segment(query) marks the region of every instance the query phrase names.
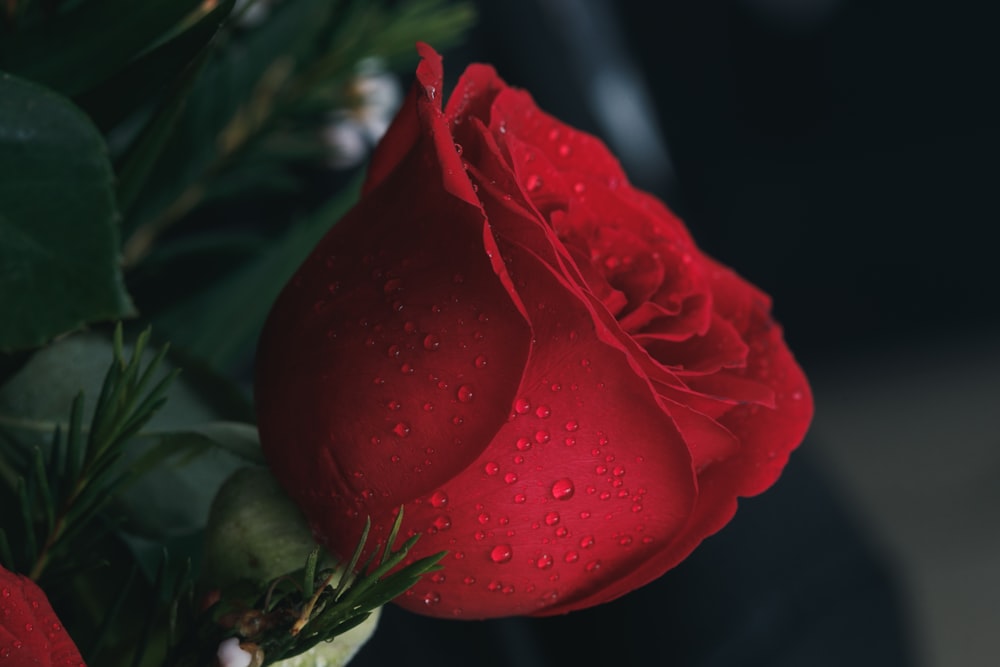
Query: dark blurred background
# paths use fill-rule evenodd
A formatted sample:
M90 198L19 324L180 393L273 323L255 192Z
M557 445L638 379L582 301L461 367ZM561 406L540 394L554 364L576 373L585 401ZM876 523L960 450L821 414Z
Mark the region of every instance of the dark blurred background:
M773 494L746 502L733 525L701 548L754 554L759 540L785 541L773 551L783 563L822 558L841 541L858 539L896 597L896 606L854 598L855 627L832 625L841 635L812 638L831 645L833 664L908 664L905 654L924 667L995 665L1000 617L1000 440L993 416L1000 403L1000 323L995 274L1000 128L997 95L999 5L897 0L715 0L648 2L637 0L482 0L480 24L466 48L446 54L446 71L453 82L469 61L491 61L508 82L530 90L543 110L606 139L636 184L661 196L684 218L701 246L770 293L787 338L814 383L818 412L810 437ZM816 664L816 654L775 651L760 657L694 657L676 664ZM812 519L775 509L771 520L787 521L785 539L745 529L781 502L821 508ZM683 595L684 576L703 586L713 555L696 556L660 595ZM805 527L824 529L824 513L843 511L851 528L830 524L831 544L786 536ZM654 602L656 592L617 610L618 619L644 607L668 627L676 612ZM908 649L879 655L857 624ZM830 482L814 505L803 502L803 482L818 477ZM832 570L828 581L805 583L817 594L839 585ZM698 612L691 613L724 633L733 627ZM737 607L746 602L734 588L736 599L707 599ZM587 618L579 617L574 632L590 632Z

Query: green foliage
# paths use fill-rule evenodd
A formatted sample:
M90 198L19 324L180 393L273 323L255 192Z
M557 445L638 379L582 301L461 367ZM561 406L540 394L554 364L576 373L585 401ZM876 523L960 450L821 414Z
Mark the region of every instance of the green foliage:
M425 574L441 569L439 562L446 554L440 553L401 566L420 535L409 538L397 549L393 549L404 513L401 508L385 544L368 545L369 521L350 561L320 568L321 553L318 547L308 556L303 568L275 579L265 589L223 590L221 599L192 627L191 634L179 643L166 664L171 667L205 664L210 653L227 637L235 637L258 646L263 656L263 665L269 665L298 655L359 625L376 609L410 588ZM366 549L371 554L359 568L359 562Z
M0 301L4 306L4 323L0 330L0 351L32 347L88 322L130 315L132 307L125 292L117 262L118 246L117 212L114 204L113 175L102 137L86 117L69 100L29 82L0 73Z
M47 453L36 445L29 447L10 447L5 468L16 474L13 482L23 524L19 533L21 550L8 552L7 567L27 572L32 579L39 579L54 559L64 555L66 564L73 561L70 555L81 551L74 541L83 537L113 495L134 473L119 466L125 445L164 403L166 391L175 374L169 374L155 382L154 377L166 351L161 351L147 366L142 363L143 352L148 342L148 331L139 336L130 360L125 359L120 325L114 336L114 359L106 374L89 425L85 427L83 417L83 393L73 399L66 429L56 427ZM4 542L9 546L11 541L5 537Z

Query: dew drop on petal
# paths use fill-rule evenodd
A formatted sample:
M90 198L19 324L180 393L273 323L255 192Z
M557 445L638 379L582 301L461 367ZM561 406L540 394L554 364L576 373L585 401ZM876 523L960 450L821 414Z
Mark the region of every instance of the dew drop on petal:
M433 507L438 508L442 508L447 505L449 499L447 494L443 490L438 490L433 493L430 497L430 503Z
M490 553L490 559L495 563L500 564L505 563L510 561L513 555L512 549L509 544L502 544L494 547Z
M487 356L484 354L480 354L475 357L474 362L474 366L479 369L485 368L487 366L488 362Z
M440 347L440 340L438 336L433 334L429 334L423 338L423 346L425 350L432 351L437 351Z
M562 478L555 481L551 488L551 495L558 500L567 500L572 497L575 491L575 486L572 480L568 478Z
M527 399L523 398L518 398L515 402L514 409L517 414L526 414L530 409L530 403Z
M470 403L473 399L473 390L471 386L464 383L463 385L459 386L456 393L457 400L462 403Z
M399 422L394 426L393 431L398 437L403 438L407 437L410 433L411 429L410 425L404 422Z
M499 471L500 467L498 463L490 461L492 462L487 462L484 466L484 470L487 475L496 475Z

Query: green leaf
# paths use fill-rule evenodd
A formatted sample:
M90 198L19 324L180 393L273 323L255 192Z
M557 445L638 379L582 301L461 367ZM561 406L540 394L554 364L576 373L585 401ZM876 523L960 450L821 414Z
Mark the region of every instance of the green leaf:
M231 10L234 0L226 0L216 5L210 12L200 15L194 23L161 44L142 54L113 76L77 98L76 102L85 110L99 128L105 131L109 130L152 99L159 92L203 52Z
M87 90L121 69L134 57L170 31L202 4L202 0L92 0L81 3L50 20L41 22L24 31L6 38L0 50L0 66L12 73L37 81L68 95L74 95Z
M199 201L204 194L197 184L208 179L231 147L222 134L233 127L234 118L249 105L268 106L271 87L279 84L285 72L307 54L337 2L333 0L298 0L277 5L266 22L238 38L232 37L225 47L212 52L196 83L170 141L150 178L151 187L144 195L139 209L124 222L129 236L139 225L153 221L156 227L165 224L160 219L165 215L169 218L181 215ZM257 107L249 116L260 116L261 110ZM265 85L261 85L266 79L277 79Z
M67 100L34 84L0 73L0 303L4 303L4 326L0 328L0 351L37 346L59 334L79 328L86 323L124 317L132 313L132 305L124 289L118 263L118 235L112 171L103 139L87 118Z
M283 238L246 265L211 287L195 294L189 299L176 305L154 321L158 329L166 333L174 343L189 353L221 369L233 368L249 357L271 306L285 284L334 222L340 218L354 202L360 185L359 180L335 199L310 217L302 221Z
M147 424L144 431L128 445L121 460L124 464L140 466L145 457L162 456L160 463L134 486L122 489L113 508L128 520L127 526L138 534L160 537L180 536L203 528L209 507L216 490L232 471L258 456L255 429L250 425L225 421L245 416L241 413L219 411L217 401L207 400L191 382L193 374L186 373L171 385L167 402ZM56 426L71 436L74 429L67 429L67 418L75 396L82 390L86 399L75 408L88 436L96 404L115 400L112 392L100 399L102 383L114 345L96 333L72 336L36 353L13 378L0 388L0 452L0 463L18 448L5 446L4 437L27 448L36 446L48 451ZM142 382L143 373L115 365L113 373L120 383L130 374L136 387ZM83 448L81 442L67 452L67 468L79 470L81 462L73 460ZM154 387L172 372L166 366L145 381L148 387ZM147 365L156 357L151 351L144 352L143 360ZM212 384L213 395L220 390ZM149 453L160 448L158 455Z

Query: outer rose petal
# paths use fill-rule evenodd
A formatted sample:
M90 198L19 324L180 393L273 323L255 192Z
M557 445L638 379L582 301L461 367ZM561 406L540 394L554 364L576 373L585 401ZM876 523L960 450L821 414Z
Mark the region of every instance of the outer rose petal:
M44 592L31 580L0 567L0 664L13 666L64 667L85 667L79 652L72 640L61 625Z
M529 341L528 329L484 248L485 220L481 210L463 199L473 193L459 162L440 116L423 93L410 96L396 123L404 127L419 119L422 134L392 132L389 136L415 140L411 146L384 145L384 150L402 156L395 169L382 174L380 184L324 238L282 293L261 336L260 349L274 352L259 355L256 382L259 425L270 467L319 534L349 552L360 533L360 522L344 522L343 516L385 515L389 508L429 493L470 464L505 420L524 367ZM391 517L375 525L376 536L391 524Z

